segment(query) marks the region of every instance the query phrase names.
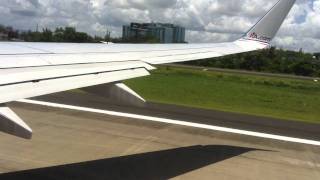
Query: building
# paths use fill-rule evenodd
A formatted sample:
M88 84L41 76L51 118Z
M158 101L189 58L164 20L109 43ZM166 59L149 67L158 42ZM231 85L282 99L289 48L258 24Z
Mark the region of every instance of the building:
M185 43L185 28L180 26L172 25L174 24L153 23L131 23L131 24L127 26L123 26L123 39L130 39L135 38L135 39L148 37L149 36L155 37L160 43Z

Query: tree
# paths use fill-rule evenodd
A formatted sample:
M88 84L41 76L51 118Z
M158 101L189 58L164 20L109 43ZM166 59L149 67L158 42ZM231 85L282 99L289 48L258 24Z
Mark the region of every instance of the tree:
M19 31L15 30L11 27L7 27L6 30L6 31L8 34L8 39L10 40L14 39L18 39L19 35Z
M107 30L106 34L104 38L104 41L109 42L113 41L111 39L111 31Z
M81 32L76 32L74 41L71 42L75 42L82 43L89 42L93 42L93 38L88 35L88 34Z
M2 25L0 25L0 32L5 33L6 33L6 27Z
M307 62L303 61L299 61L301 62L296 62L293 66L293 71L296 75L307 76L312 76L315 72L311 64Z
M76 39L77 37L75 28L71 27L65 27L64 31L63 32L63 38L65 42L75 42L78 40Z
M320 53L314 53L314 55L316 58L316 59L320 60Z
M53 39L54 42L64 42L64 29L60 27L58 28L56 28L54 32Z
M40 37L40 41L45 42L52 42L53 40L53 32L50 30L46 28L44 29L43 30Z

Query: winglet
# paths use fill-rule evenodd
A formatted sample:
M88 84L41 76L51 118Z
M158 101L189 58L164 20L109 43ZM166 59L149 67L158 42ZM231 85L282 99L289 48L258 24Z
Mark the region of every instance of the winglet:
M261 42L269 44L270 42L275 36L284 21L294 4L296 0L279 0L255 25L246 33L242 39L252 40Z
M32 135L32 131L30 127L19 117L9 108L4 105L0 105L0 131L19 137L26 139L31 139Z

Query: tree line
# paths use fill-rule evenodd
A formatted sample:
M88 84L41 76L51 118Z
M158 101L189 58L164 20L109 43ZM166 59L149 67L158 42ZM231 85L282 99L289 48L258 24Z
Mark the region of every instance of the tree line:
M237 69L253 71L264 72L277 73L292 74L296 75L305 76L320 77L320 53L306 53L301 50L299 52L280 49L278 49L275 47L270 47L272 48L262 50L232 55L217 58L201 60L197 61L187 62L185 64L200 66L214 67L218 68Z
M57 28L53 31L47 28L43 28L41 32L28 30L30 31L23 31L15 30L11 27L5 27L0 25L0 32L5 33L9 36L7 40L21 41L30 42L64 42L85 43L96 43L101 41L110 40L108 36L102 37L96 36L92 36L88 34L83 32L79 32L73 27L61 27Z
M22 31L16 30L11 27L6 27L0 24L0 33L4 33L8 35L7 40L15 41L36 42L62 42L85 43L100 43L101 41L119 43L160 43L155 37L150 36L139 38L121 39L123 38L112 38L110 31L106 31L106 35L104 37L96 36L92 36L84 32L79 32L73 27L59 27L54 30L53 31L47 28L43 28L41 32L37 31Z
M301 50L298 52L280 49L272 46L271 48L258 51L232 55L216 58L197 61L187 62L185 64L200 66L234 69L238 69L263 72L279 73L292 74L306 76L320 77L320 53L306 53ZM132 39L112 38L109 31L104 37L92 36L86 33L77 31L76 28L70 27L61 27L57 28L53 31L49 29L45 28L40 32L36 31L18 31L11 27L7 27L0 25L0 33L4 33L8 35L8 40L19 40L29 42L64 42L87 43L98 43L102 41L118 43L157 43L157 40L153 37L148 37L144 39Z

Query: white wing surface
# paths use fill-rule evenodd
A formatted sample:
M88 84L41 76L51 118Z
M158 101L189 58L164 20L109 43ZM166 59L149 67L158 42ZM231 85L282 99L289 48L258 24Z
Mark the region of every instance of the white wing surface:
M6 124L0 122L0 130L24 138L30 138L31 129L25 125L21 119L5 108L5 103L21 99L74 89L109 83L113 83L117 84L121 81L127 79L149 75L149 71L153 69L152 65L186 61L217 57L262 49L268 47L270 42L273 38L296 0L279 0L275 6L253 27L239 40L232 42L213 44L103 44L49 43L6 42L0 42L0 103L4 110L0 111L0 115L7 118L5 122L9 122L18 125L19 128L11 128ZM124 88L114 88L123 90L128 89L126 93L120 94L133 94L130 89L123 87ZM30 133L21 132L21 129Z

